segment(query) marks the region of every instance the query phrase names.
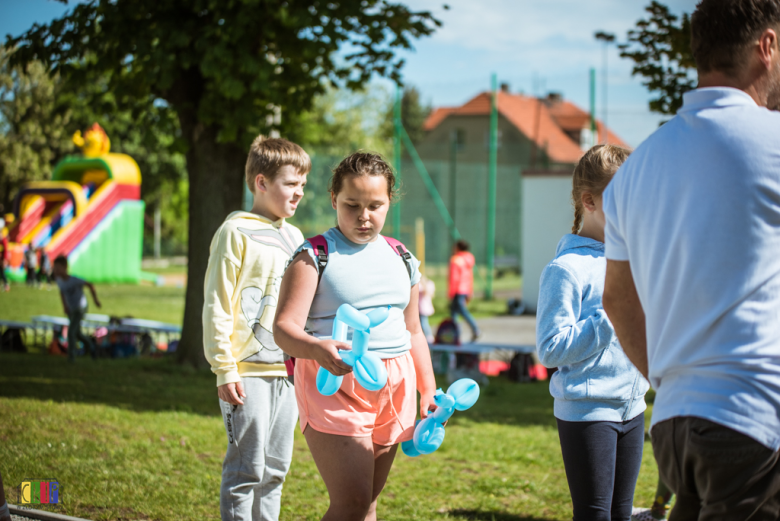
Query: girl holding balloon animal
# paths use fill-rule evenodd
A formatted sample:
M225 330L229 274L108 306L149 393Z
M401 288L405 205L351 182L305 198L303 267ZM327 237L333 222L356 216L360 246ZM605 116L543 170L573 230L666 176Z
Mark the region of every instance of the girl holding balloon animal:
M396 251L390 240L380 236L395 190L395 175L380 155L358 152L344 159L334 171L330 187L332 206L336 210L338 226L307 242L295 253L282 282L274 329L275 340L284 351L297 359L295 367L295 386L302 430L329 493L330 505L323 521L376 520L377 499L387 480L399 443L412 439L416 416L416 394L420 393L420 414L424 418L433 410L436 387L426 340L420 324L418 309L419 262L403 249ZM369 391L356 382L351 367L343 362L338 351L350 349L350 345L330 338L337 309L345 302L363 313L389 306L389 314L383 322L371 328L368 350L379 356L387 371L387 384L378 391ZM316 386L317 371L321 367L336 376L344 376L339 390L330 396L321 395ZM322 240L327 241L326 248L311 245Z

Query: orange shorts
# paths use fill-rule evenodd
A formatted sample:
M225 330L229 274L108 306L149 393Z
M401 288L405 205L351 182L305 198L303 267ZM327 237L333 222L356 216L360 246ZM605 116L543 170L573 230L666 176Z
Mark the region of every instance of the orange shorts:
M379 391L368 391L357 383L352 373L345 376L339 391L331 396L322 396L316 386L316 375L320 365L312 359L296 359L294 382L302 433L309 425L318 432L351 437L371 437L375 444L389 446L412 439L417 411L416 374L411 354L407 352L399 357L383 360L388 373L387 385Z

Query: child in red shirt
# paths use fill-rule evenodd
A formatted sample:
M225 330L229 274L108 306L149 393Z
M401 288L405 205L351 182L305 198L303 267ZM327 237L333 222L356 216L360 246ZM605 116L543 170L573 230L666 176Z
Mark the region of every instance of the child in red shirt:
M468 310L467 304L473 294L473 268L475 264L475 257L468 251L470 247L467 241L460 240L455 243L449 265L449 289L448 296L450 300L451 319L456 322L456 317L459 313L468 323L472 331L472 342L476 341L480 334L477 324L473 317Z

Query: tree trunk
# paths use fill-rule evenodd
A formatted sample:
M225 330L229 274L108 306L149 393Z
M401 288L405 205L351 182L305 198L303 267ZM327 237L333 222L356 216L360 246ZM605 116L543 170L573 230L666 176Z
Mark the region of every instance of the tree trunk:
M188 363L198 368L207 366L203 346L202 312L204 301L203 285L209 257L209 248L213 235L229 213L242 208L244 169L247 152L234 143L217 143L218 129L214 126L205 126L197 122L192 111L178 111L182 132L190 145L186 156L189 184L188 267L185 307L182 336L177 351L177 357L180 362Z

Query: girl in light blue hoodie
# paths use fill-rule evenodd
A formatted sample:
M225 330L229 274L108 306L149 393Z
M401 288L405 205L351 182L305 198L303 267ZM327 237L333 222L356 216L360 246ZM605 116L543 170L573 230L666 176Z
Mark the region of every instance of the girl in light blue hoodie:
M541 277L537 316L537 349L540 360L547 368L557 367L550 384L566 473L573 504L574 521L627 521L631 518L633 494L641 463L644 440L644 395L650 386L625 355L602 305L606 263L604 255L604 214L602 208L602 193L630 151L611 145L598 145L587 152L574 170L572 196L575 212L572 234L565 235L558 244L555 259L546 266Z

